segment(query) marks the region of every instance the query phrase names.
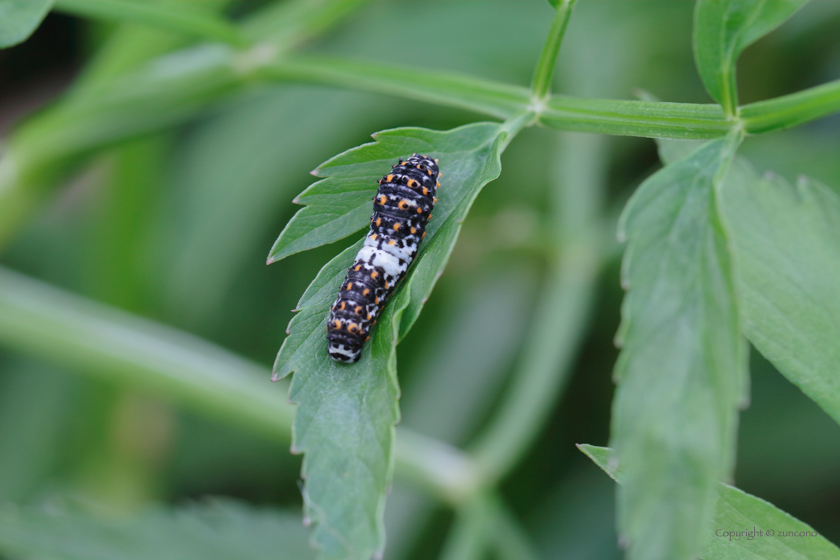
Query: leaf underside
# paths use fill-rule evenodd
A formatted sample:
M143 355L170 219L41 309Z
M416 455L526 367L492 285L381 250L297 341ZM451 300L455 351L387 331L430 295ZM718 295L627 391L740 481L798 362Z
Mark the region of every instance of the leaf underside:
M713 522L704 534L700 557L707 560L777 560L782 559L821 560L840 560L840 549L821 536L811 527L765 501L726 484L718 483L714 485ZM626 482L622 466L612 461L613 453L611 449L581 444L579 449L606 473L620 484ZM732 536L731 540L724 532L736 532L757 531L751 536L744 534ZM772 536L767 534L768 529L774 532ZM788 535L791 531L799 536Z
M499 175L501 142L505 134L497 123L477 123L442 133L418 128L390 130L373 135L377 142L354 148L326 162L316 172L325 178L298 197L315 209L331 212L325 189L367 205L367 210L349 219L355 204L346 204L344 214L335 213L329 236L313 227L296 229L307 239L307 248L349 235L367 225L378 180L400 158L416 152L438 159L442 174L434 216L427 229L428 234L408 274L384 310L357 364L334 363L327 355L325 327L329 309L348 268L361 245L361 239L324 266L301 299L274 367L280 377L294 373L289 399L298 405L293 433L293 451L305 453L302 472L306 515L317 523L313 538L322 559L367 559L384 548L384 501L393 470L394 426L399 418L395 344L410 328L443 269L457 237L462 222L480 188ZM290 224L287 232L305 223Z
M778 176L760 177L744 159L738 157L722 190L721 205L730 235L737 275L743 330L751 342L788 378L840 423L840 261L840 197L830 188L804 177L794 187Z
M661 170L640 186L625 208L620 223L620 235L629 239L622 267L622 282L628 290L622 308L622 324L616 341L623 347L614 372L618 385L613 407L612 445L625 470L626 482L618 491L618 528L630 544L629 559L693 560L699 547L701 534L710 514L715 480L730 475L733 461L738 405L746 393L746 352L739 330L725 238L717 215L715 189L741 139L734 135L710 142Z

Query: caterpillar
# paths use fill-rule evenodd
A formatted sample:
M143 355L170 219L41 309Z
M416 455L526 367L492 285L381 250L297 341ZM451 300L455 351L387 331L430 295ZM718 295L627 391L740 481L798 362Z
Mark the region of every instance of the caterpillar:
M328 354L333 360L348 363L357 362L377 316L381 311L410 266L426 233L426 225L431 218L439 183L440 172L437 160L416 153L392 166L392 171L381 179L375 196L369 231L339 290L338 295L331 309L327 328Z

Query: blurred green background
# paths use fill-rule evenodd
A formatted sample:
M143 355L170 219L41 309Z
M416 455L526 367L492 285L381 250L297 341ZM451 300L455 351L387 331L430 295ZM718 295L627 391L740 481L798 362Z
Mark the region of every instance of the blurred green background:
M254 85L230 95L186 125L116 145L96 155L57 192L0 257L2 265L73 292L193 333L267 366L275 356L298 298L323 264L350 241L299 254L266 268L264 259L274 239L297 208L290 200L313 180L308 172L336 153L365 142L379 129L407 126L447 129L483 118L467 112L369 94L302 85ZM299 459L273 441L174 407L148 395L127 391L0 349L0 502L37 503L56 495L71 496L120 512L136 511L149 503L181 504L209 496L225 496L260 505L300 507ZM449 266L414 329L398 349L404 426L458 445L466 444L488 417L505 387L536 305L535 294L545 271L546 203L558 141L557 131L527 128L504 154L502 176L484 189L467 221ZM574 447L574 443L607 443L620 290L618 252L599 282L596 312L570 383L526 459L501 487L547 559L618 559L614 527L613 483ZM527 87L553 14L545 0L402 1L373 1L303 50L467 73ZM555 91L591 97L632 98L636 87L669 101L709 103L691 58L691 0L580 0L560 54ZM833 542L840 541L840 427L756 354L752 353L752 403L742 416L736 484L808 523ZM52 14L28 42L0 52L0 132L5 136L32 112L59 96L108 41L117 26ZM840 77L840 1L814 0L788 23L744 52L737 74L742 104L778 96ZM804 173L840 190L840 115L793 130L746 140L742 152L759 167L793 179ZM414 490L396 485L388 500L388 558L429 558L440 548L452 514ZM603 170L612 206L617 209L639 183L659 166L653 141L639 138L610 138ZM185 40L137 26L146 39L176 48ZM247 14L262 2L232 2L230 15ZM507 321L495 328L487 318L501 309Z

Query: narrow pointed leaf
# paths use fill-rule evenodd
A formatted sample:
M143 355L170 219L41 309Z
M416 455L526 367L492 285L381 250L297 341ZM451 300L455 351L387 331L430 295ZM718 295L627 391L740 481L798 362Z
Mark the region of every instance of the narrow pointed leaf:
M809 0L697 0L694 24L694 51L696 64L702 80L711 97L723 106L728 115L734 115L738 104L736 91L735 70L738 57L745 48L780 25Z
M728 225L739 282L738 287L744 332L753 344L788 378L840 423L840 282L840 197L829 188L805 177L794 187L778 176L760 177L744 159L738 159L722 191L722 208Z
M709 142L687 156L666 166L640 186L625 208L619 226L620 234L629 240L623 263L622 280L628 291L622 307L622 323L617 341L624 346L614 372L618 385L613 407L612 444L625 469L626 483L618 491L618 529L630 543L630 559L690 560L696 556L704 526L710 517L715 479L728 477L732 469L738 405L744 394L746 353L739 329L725 239L717 213L715 191L741 138L734 133L725 138Z
M0 48L6 48L23 42L35 31L49 11L55 0L0 0Z
M714 511L713 520L705 535L700 557L707 560L777 560L781 559L814 560L840 560L840 549L817 533L814 529L765 501L726 484L716 483L715 488ZM612 450L590 445L578 445L579 449L607 474L621 485L625 482L622 466L612 461ZM742 533L731 537L725 532ZM748 536L747 531L754 531Z
M394 426L399 418L395 344L415 319L443 269L457 237L461 223L479 190L500 173L499 157L505 128L496 124L480 123L445 132L411 128L386 131L374 135L377 141L346 152L322 165L318 172L358 185L361 177L370 184L361 198L368 204L368 214L350 233L367 224L377 181L398 158L417 152L439 159L442 173L439 197L426 238L406 278L384 310L357 364L334 363L328 356L325 329L329 308L361 244L361 240L330 261L319 273L299 302L299 312L290 323L289 334L276 358L275 371L279 377L294 373L289 399L298 405L293 433L293 450L305 453L303 471L306 515L316 523L314 538L322 559L367 559L384 548L383 519L385 498L393 470Z

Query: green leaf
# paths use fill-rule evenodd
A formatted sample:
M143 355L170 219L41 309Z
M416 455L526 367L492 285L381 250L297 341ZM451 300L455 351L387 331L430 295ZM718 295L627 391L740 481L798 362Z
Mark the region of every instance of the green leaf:
M0 48L6 48L23 42L35 31L52 7L54 0L0 0Z
M374 135L376 141L349 150L329 160L311 173L323 179L313 184L295 198L295 202L305 205L288 223L272 247L268 259L269 263L278 261L290 255L343 239L367 226L372 212L372 199L377 187L377 182L398 158L406 156L405 143L411 141L432 142L442 151L452 153L484 150L487 139L494 125L482 125L478 128L466 127L448 132L446 136L426 137L431 131L406 128L380 132ZM442 189L447 189L448 184L458 185L457 181L471 170L459 167L444 171L441 181ZM459 158L459 162L466 162L467 158ZM429 228L436 227L434 219Z
M138 23L171 30L186 34L224 42L243 47L246 42L236 27L224 19L203 9L200 5L184 0L56 0L56 9L83 17Z
M802 178L794 188L781 177L769 175L761 178L745 160L739 158L723 188L721 204L730 235L738 279L738 290L744 332L753 344L788 378L840 423L840 300L837 295L840 284L840 197L829 188L810 179Z
M629 290L622 306L623 321L616 340L623 348L614 372L618 385L613 407L612 444L625 469L626 483L618 492L618 528L631 545L629 558L675 560L695 558L703 528L710 515L715 480L729 476L732 471L738 407L746 388L746 351L739 331L726 242L717 213L715 190L726 171L741 138L737 133L710 142L683 158L668 165L643 183L628 203L619 222L619 236L629 240L622 267L622 283Z
M10 505L0 512L0 552L17 557L33 557L60 560L216 560L262 560L269 558L300 560L314 557L298 514L268 509L256 509L228 500L215 500L208 503L171 510L157 507L130 518L97 516L80 508L53 504L49 508L27 507L19 510Z
M374 135L378 142L357 147L326 162L318 169L341 186L368 183L368 192L360 195L372 212L372 196L376 189L376 181L401 157L417 152L439 159L442 174L438 200L426 239L406 278L385 309L358 363L350 365L333 362L327 355L325 328L329 308L348 269L361 245L361 240L340 254L323 268L298 303L299 312L293 319L274 368L279 377L295 372L289 398L298 405L293 434L293 450L305 453L302 477L307 481L304 490L306 514L317 523L314 538L323 558L348 558L364 560L384 548L383 507L393 468L394 426L399 418L395 347L398 339L408 331L443 269L457 237L460 226L479 190L501 172L499 157L507 128L493 123L479 123L444 132L414 128L385 131Z
M709 560L776 560L780 559L825 560L840 560L840 549L821 536L811 527L765 501L726 484L716 483L715 490L713 522L706 531L700 557ZM619 484L624 484L626 478L621 465L613 462L611 449L584 444L577 447ZM730 536L724 533L744 531L743 534ZM798 536L787 536L788 532L796 533ZM752 536L748 535L748 531L753 531ZM768 534L769 529L774 535Z
M696 64L701 78L710 96L723 106L727 115L736 115L738 105L735 75L736 62L742 51L751 44L780 25L809 0L697 0L694 24L694 51Z

